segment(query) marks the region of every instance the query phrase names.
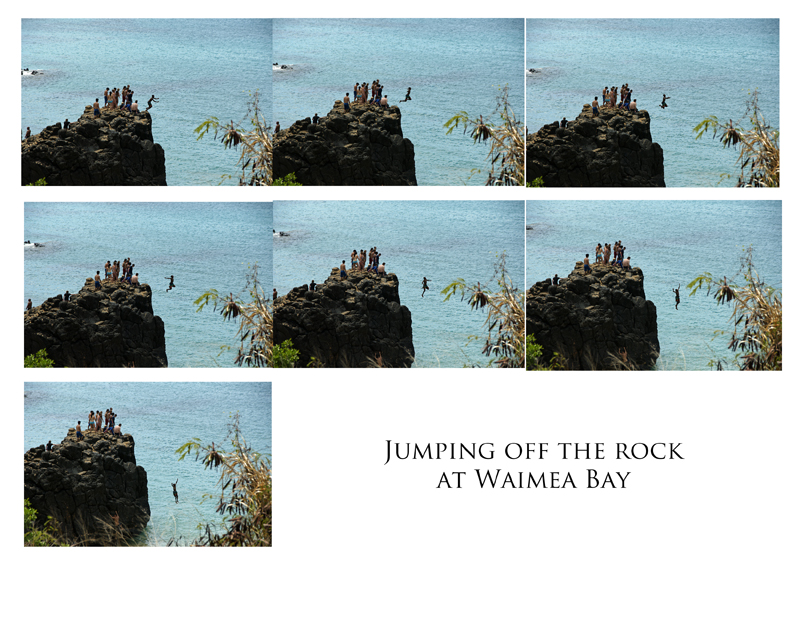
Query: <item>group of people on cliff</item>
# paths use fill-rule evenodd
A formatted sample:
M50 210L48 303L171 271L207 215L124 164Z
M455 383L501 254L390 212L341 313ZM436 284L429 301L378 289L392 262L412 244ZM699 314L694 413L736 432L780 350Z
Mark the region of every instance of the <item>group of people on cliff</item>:
M116 282L121 281L137 286L139 286L138 273L133 274L133 269L136 264L131 263L130 258L125 258L121 263L116 260L112 263L111 261L107 261L104 267L105 275L105 280ZM97 271L95 278L95 289L101 288L100 271ZM120 280L120 271L123 277Z
M362 249L360 252L354 249L351 254L351 269L354 270L372 272L379 274L383 274L386 272L385 267L385 263L380 263L381 253L378 252L376 247L371 247L368 252ZM344 259L340 267L340 279L346 279L346 263ZM367 260L369 263L367 266Z
M90 431L107 433L115 435L121 435L121 423L116 423L117 415L113 412L113 408L109 408L104 413L100 411L90 411L86 432ZM79 440L83 438L83 433L81 429L81 423L79 420L76 427L76 436Z
M632 90L627 83L619 87L604 87L602 93L602 107L606 107L624 109L631 111L638 111L636 99L632 100ZM601 104L596 96L593 102L592 100L593 115L598 115Z
M607 243L603 245L599 242L595 249L596 258L595 263L616 266L620 267L624 270L630 270L630 256L626 257L625 254L626 247L622 245L621 241L616 241L613 246ZM586 254L584 261L584 272L588 273L591 272L589 254ZM610 258L613 251L613 260Z
M120 89L116 87L110 90L107 87L104 92L104 107L111 109L121 109L129 111L137 115L139 111L138 100L133 100L134 91L130 88L129 84ZM99 99L97 99L93 105L94 111L94 116L100 116L100 110ZM153 94L148 101L148 106L145 111L149 110L152 106L154 102L158 102L158 99Z

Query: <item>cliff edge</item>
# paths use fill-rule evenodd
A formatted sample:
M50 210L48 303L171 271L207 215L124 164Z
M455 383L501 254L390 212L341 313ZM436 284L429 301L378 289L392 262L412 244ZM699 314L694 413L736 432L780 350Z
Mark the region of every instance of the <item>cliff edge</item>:
M400 304L399 281L396 275L389 273L382 275L355 270L347 270L347 279L341 281L338 269L334 269L326 281L310 291L307 285L297 287L274 302L274 340L277 345L289 339L301 355L296 366L305 368L314 356L325 367L367 367L379 365L386 367L409 367L414 360L411 311Z
M44 178L48 185L90 186L103 185L166 185L165 153L162 147L154 142L151 115L147 112L141 112L137 115L118 109L101 108L101 116L94 116L92 106L87 106L81 116L65 130L59 122L22 141L22 186L28 185Z
M134 286L120 282L103 281L101 289L95 289L94 280L87 277L84 287L65 302L61 293L24 313L24 348L26 356L44 348L57 367L166 367L165 333L163 319L154 315L151 287L146 284Z
M526 178L528 182L541 177L545 187L665 187L663 149L653 141L650 129L650 115L644 110L633 112L616 108L600 108L599 116L593 116L592 107L587 104L575 120L567 123L567 128L561 128L558 122L546 125L526 138Z
M592 272L584 275L583 262L578 262L570 275L553 286L551 278L537 283L526 292L526 333L534 335L536 342L544 347L542 359L548 365L555 352L559 354L565 369L616 369L625 368L648 369L654 366L659 356L660 346L658 339L656 306L645 298L644 275L639 267L625 272L621 268L600 264L591 264Z
M51 515L66 541L97 545L106 544L121 536L132 536L142 532L150 519L146 470L136 464L133 437L128 434L117 436L95 431L85 431L81 440L77 439L75 429L69 429L68 435L48 453L43 445L28 450L24 456L24 496L37 511L37 522L41 527Z
M403 136L400 110L396 105L384 110L376 106L352 105L346 113L341 101L336 101L332 110L315 125L310 118L302 119L275 135L273 154L273 178L281 178L293 172L298 182L304 185L417 185L415 173L414 144Z

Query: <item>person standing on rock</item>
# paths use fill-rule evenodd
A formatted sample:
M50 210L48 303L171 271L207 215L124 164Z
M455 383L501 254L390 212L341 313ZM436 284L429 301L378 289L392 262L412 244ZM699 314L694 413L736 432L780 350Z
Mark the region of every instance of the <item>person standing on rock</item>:
M71 124L68 118L66 120L65 118L64 124L63 126L64 130L68 130L70 128Z
M312 119L312 123L313 125L317 125L319 122L319 117L317 113L315 111L315 114Z
M100 116L100 112L99 99L96 99L95 102L92 107L93 107L93 114L96 118Z
M277 135L280 131L280 126L279 122L276 121L276 123L274 131L274 135Z
M71 296L68 290L64 292L63 298L64 302L69 302Z
M45 448L46 448L46 452L52 452L53 445L51 440L49 440Z
M680 297L679 293L680 287L680 282L679 285L677 289L675 289L671 290L675 293L675 307L677 311L678 307L678 306L680 302Z
M109 92L109 88L106 88L104 94L104 107L107 107L108 105Z
M314 282L313 278L309 286L309 290L311 291L315 291L316 285L315 280Z
M598 97L595 97L594 101L592 103L593 116L598 116L599 114L598 101Z
M348 93L345 93L343 101L344 110L345 112L349 112L350 108L350 99L348 95Z
M135 273L131 279L131 282L133 286L139 286L139 277L138 273Z
M553 276L552 280L552 284L556 286L557 286L560 280L559 275L558 277L557 273Z
M98 270L94 278L95 284L95 289L101 289L100 271Z
M26 311L30 311L32 308L32 299L29 298L26 307Z
M341 265L340 266L340 279L344 280L345 279L347 278L346 273L346 264L344 260L343 260Z
M273 288L273 301L276 301L278 297L278 294L276 288Z
M591 269L589 263L589 254L585 254L585 257L583 261L584 269L584 273L587 274L591 273Z
M28 139L31 135L31 131L30 127L27 127L27 128L24 139Z
M81 426L80 421L77 422L76 431L76 436L79 440L83 438L83 434L81 430Z

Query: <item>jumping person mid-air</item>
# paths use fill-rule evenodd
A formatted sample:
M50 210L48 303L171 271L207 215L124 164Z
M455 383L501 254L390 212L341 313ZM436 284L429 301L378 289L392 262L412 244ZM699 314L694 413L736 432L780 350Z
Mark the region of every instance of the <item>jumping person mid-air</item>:
M174 283L174 275L173 275L169 277L164 277L165 279L169 279L169 286L166 290L166 292L168 292L175 287L176 287Z
M680 282L679 285L677 289L675 289L671 290L675 293L675 306L676 310L678 309L678 305L680 302L680 297L679 293L680 287Z
M411 88L412 87L408 87L406 95L406 98L398 102L404 102L412 100L410 96Z
M422 297L424 297L424 292L430 289L427 284L430 281L425 277L423 277L422 288Z
M670 99L672 97L667 97L666 94L663 94L662 97L662 102L659 107L660 107L663 109L668 107L666 100Z
M175 503L178 503L178 494L176 486L177 485L178 479L176 479L176 482L171 484L173 488L173 495L175 499Z

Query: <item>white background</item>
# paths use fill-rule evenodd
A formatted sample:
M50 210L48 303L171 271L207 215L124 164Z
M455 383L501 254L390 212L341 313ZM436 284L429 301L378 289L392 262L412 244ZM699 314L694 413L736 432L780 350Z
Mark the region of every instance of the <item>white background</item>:
M410 371L326 370L23 370L20 311L23 307L23 203L29 201L238 201L292 199L349 199L349 188L168 188L19 187L19 120L20 17L533 17L751 17L781 17L782 99L783 187L759 193L727 189L607 190L490 188L383 188L386 199L782 199L788 239L797 231L796 116L797 20L779 6L744 3L571 3L544 7L516 1L497 5L454 3L307 3L277 6L249 1L234 3L35 3L7 8L3 24L2 149L4 176L2 325L7 348L2 360L6 447L1 455L8 482L2 500L4 615L51 612L72 616L98 612L118 616L167 613L371 616L375 615L714 616L797 616L797 366L793 362L793 292L797 278L789 242L784 267L784 298L788 311L788 358L783 374L695 373L535 373L447 369ZM149 549L23 549L21 541L23 389L24 381L273 381L274 548L249 550ZM495 461L385 461L387 439L399 442L495 442ZM477 489L473 469L572 471L579 489ZM612 459L614 442L681 442L682 461L619 462ZM605 461L561 461L554 445L563 442L607 442ZM549 442L551 451L544 461L507 461L501 449L508 442ZM631 472L624 489L583 489L584 470ZM442 471L466 470L464 489L435 489ZM380 44L363 46L353 53L381 53Z

